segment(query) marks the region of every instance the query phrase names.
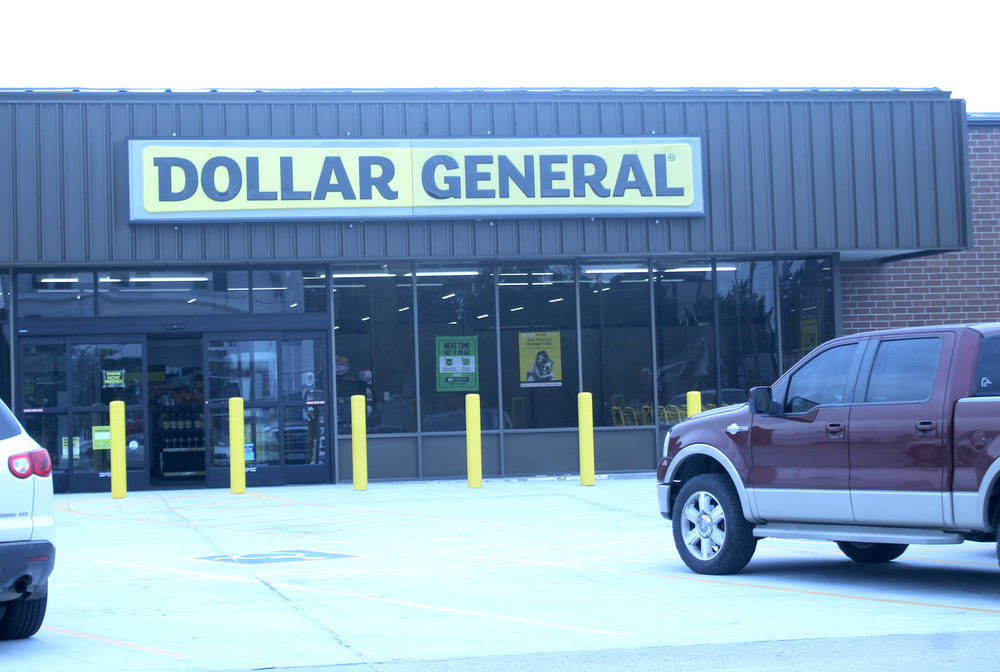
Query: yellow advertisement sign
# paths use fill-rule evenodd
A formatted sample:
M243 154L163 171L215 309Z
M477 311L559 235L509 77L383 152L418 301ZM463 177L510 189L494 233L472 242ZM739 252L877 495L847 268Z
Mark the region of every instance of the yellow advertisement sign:
M517 216L642 214L659 216L704 214L700 138L545 138L454 140L129 140L130 221L234 220L295 218Z
M560 331L554 332L519 332L519 339L520 387L524 388L535 387L558 387L562 385L561 353Z

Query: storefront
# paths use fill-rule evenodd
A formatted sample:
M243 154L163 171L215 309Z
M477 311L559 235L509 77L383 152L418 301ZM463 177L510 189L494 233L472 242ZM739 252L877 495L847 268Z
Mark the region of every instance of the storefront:
M597 470L603 472L652 469L666 428L684 416L683 393L699 389L708 405L740 402L750 386L770 382L815 345L839 333L840 264L962 249L970 245L964 103L934 91L559 91L444 91L207 93L0 92L0 278L5 356L0 378L5 399L56 461L57 489L107 490L107 403L127 403L129 488L228 485L228 397L245 398L250 485L341 481L351 479L349 397L365 395L371 479L459 478L465 474L464 396L481 395L484 475L564 474L577 470L577 394L593 393Z

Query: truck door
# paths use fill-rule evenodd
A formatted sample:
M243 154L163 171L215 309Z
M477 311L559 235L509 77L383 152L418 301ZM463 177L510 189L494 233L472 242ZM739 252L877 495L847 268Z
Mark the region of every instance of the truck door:
M774 415L754 414L751 438L753 454L752 488L759 516L769 522L786 521L825 523L850 522L852 517L849 487L847 428L849 417L849 394L860 360L861 343L849 343L819 352L792 373L785 388L776 393L780 395L781 412Z
M943 526L943 492L945 485L945 435L944 405L954 333L943 333L883 339L870 347L863 364L855 402L851 409L848 433L851 499L856 522L874 525L912 526Z

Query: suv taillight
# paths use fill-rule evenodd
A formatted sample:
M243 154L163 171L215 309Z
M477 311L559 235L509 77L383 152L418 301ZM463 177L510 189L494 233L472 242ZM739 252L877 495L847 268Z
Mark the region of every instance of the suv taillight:
M47 451L43 449L37 449L31 451L10 456L8 460L8 465L11 472L14 476L24 479L34 475L45 477L51 474L52 468L52 464L51 459Z

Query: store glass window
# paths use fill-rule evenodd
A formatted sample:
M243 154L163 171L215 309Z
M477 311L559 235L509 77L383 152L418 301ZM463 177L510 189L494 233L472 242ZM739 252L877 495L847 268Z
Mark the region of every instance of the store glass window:
M416 431L416 384L414 338L414 280L411 267L407 264L376 266L358 266L352 269L340 268L330 276L335 324L335 341L337 385L336 411L339 432L348 434L351 430L350 396L359 395L366 397L365 410L369 433L395 433Z
M253 313L288 313L323 312L327 311L326 300L326 275L320 270L292 270L271 269L252 271Z
M55 272L51 273L22 273L16 275L17 315L22 318L49 317L64 319L74 317L93 317L95 309L94 274L90 272Z
M138 343L118 343L114 344L75 344L70 346L70 358L72 389L72 406L108 405L112 401L122 401L129 405L142 403L142 345Z
M496 324L494 272L492 268L457 265L419 266L415 277L418 306L418 329L420 353L421 429L426 432L464 431L466 424L465 408L466 396L473 393L480 395L481 425L482 430L510 429L511 417L499 407L497 385Z
M98 312L99 316L184 315L207 315L244 314L249 312L249 274L245 271L195 271L174 270L170 271L111 271L98 273Z
M233 397L240 397L249 402L277 401L278 386L277 341L265 339L264 340L210 341L208 345L208 399L213 402L225 401Z
M11 336L10 331L11 327L9 322L0 322L0 399L10 407L13 407L13 379L11 373Z
M526 264L500 266L498 278L501 359L502 363L503 410L510 416L513 429L529 429L575 427L578 421L579 366L577 348L575 270L573 265Z
M584 364L584 390L593 393L595 426L652 425L656 418L654 395L651 325L650 271L647 263L617 263L601 262L581 264L580 296L582 335L582 360Z
M11 304L11 291L10 278L8 274L0 273L0 397L9 407L13 407L13 399L10 349L12 341L9 308Z
M326 461L326 434L325 427L326 405L326 354L325 339L305 339L283 340L281 344L281 384L282 402L285 406L282 429L286 464L319 464Z
M10 311L12 291L10 275L5 273L0 273L0 322L7 322L10 317Z
M830 258L778 261L779 284L781 296L782 366L786 371L818 345L834 337L834 319L832 265Z
M110 473L110 415L107 407L99 410L73 413L73 435L62 442L63 448L72 462L72 468L75 473L87 472ZM145 468L145 435L142 411L127 411L125 415L126 433L126 470L140 470Z
M772 384L781 374L777 345L777 317L775 281L775 265L773 261L732 262L721 260L717 264L717 280L719 307L720 357L719 363L723 393L721 403L710 398L706 405L726 405L746 401L746 392L752 387Z
M711 263L707 261L675 262L662 260L654 265L654 307L656 318L655 332L658 364L655 379L659 404L657 411L659 421L664 424L673 424L687 417L686 393L690 391L702 391L703 403L712 403L709 395L714 395L716 390L715 361L715 310Z
M71 457L72 444L70 440L69 423L69 415L65 413L51 413L33 412L24 414L22 422L25 429L31 437L47 450L53 463L53 469L57 471L65 471L68 467ZM76 448L79 449L79 441Z

